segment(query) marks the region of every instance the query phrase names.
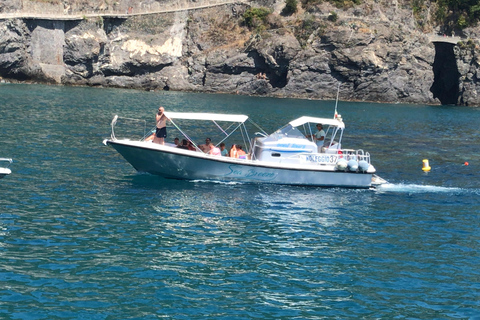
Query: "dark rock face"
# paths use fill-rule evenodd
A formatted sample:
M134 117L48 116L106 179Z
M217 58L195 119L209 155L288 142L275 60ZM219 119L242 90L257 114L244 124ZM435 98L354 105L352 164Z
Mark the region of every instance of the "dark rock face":
M458 69L454 52L454 45L446 43L435 43L436 53L433 67L434 77L434 82L430 90L433 93L434 97L439 99L442 104L457 104L459 96L459 81L460 75Z
M29 55L30 49L28 45L28 38L29 32L27 26L20 20L7 20L0 23L0 77L9 78L19 80L28 80L34 76L34 72L30 70Z
M308 34L295 32L276 21L276 27L257 33L240 25L241 16L248 6L237 4L231 4L208 9L134 17L126 19L97 18L55 23L38 20L0 20L0 76L9 79L53 82L65 84L146 89L233 93L237 94L320 99L334 99L339 82L341 90L340 98L346 100L433 104L449 104L480 105L477 95L480 90L480 74L478 44L461 49L451 45L434 46L425 35L415 30L409 15L394 8L389 12L376 12L373 6L358 7L345 14L341 21L335 23L328 21L323 13L336 9L331 7L315 12L313 27ZM361 18L368 13L370 19ZM393 15L388 20L386 14Z
M459 74L459 96L457 102L458 105L475 106L480 106L480 52L477 44L472 43L468 43L464 45L454 47L454 51Z

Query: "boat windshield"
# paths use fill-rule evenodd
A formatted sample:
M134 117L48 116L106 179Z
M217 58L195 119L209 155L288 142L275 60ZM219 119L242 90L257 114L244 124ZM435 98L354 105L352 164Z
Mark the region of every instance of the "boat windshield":
M273 134L271 135L273 136L277 139L286 138L301 138L305 139L305 137L302 133L301 131L294 127L290 124L288 124L283 127L279 129Z

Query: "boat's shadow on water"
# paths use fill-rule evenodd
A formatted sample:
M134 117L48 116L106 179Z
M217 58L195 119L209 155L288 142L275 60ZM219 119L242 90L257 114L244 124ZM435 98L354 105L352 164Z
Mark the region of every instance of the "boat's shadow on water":
M120 184L126 187L133 188L141 190L150 191L176 190L180 191L191 190L195 189L195 185L189 181L185 180L173 179L169 179L144 173L136 173L138 174L126 175L119 179Z
M192 180L184 180L168 179L147 174L137 174L122 177L119 194L144 194L140 196L146 201L163 206L173 206L177 203L189 203L185 206L202 210L206 208L214 208L210 211L219 213L224 212L231 214L250 214L260 210L273 210L278 213L295 212L308 214L345 206L358 205L367 206L375 201L376 193L370 189L329 188L267 184Z
M332 187L304 186L271 184L265 183L263 184L247 182L204 180L186 180L165 178L145 173L139 173L137 174L124 176L120 181L133 187L152 190L169 190L176 189L180 191L206 189L210 190L213 188L225 188L229 189L233 188L249 190L268 191L282 192L286 191L295 192L327 192L329 193L368 192L374 189L373 188L367 189Z

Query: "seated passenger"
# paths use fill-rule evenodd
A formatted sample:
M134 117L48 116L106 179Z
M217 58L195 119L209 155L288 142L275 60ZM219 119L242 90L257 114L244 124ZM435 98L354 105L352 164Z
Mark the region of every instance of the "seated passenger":
M244 150L243 150L241 145L237 145L237 150L238 158L242 159L246 159L246 154Z
M188 143L186 139L183 139L181 145L178 145L177 148L186 149L184 150L189 150L188 145Z
M145 141L153 141L153 140L155 136L155 131L153 132L146 138L145 137Z
M202 152L207 153L211 152L210 151L211 140L210 138L206 138L206 140L205 144L202 144L198 146L202 151Z
M229 156L229 152L228 151L225 147L225 143L221 142L223 143L220 143L220 147L221 155L223 156L227 156L227 157Z
M237 151L236 146L237 145L233 144L230 150L230 157L233 158L238 158L238 154Z
M215 144L210 143L210 149L209 153L210 155L221 156L221 152L219 148L214 145Z
M196 149L190 140L189 139L187 146L189 150L193 151L197 151Z

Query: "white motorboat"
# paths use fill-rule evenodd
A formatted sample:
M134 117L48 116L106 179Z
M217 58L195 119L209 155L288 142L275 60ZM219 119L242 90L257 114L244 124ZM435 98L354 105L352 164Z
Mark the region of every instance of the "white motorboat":
M5 166L7 167L0 166L0 179L1 179L10 174L11 172L12 171L8 168L9 166L13 161L11 158L0 158L0 164L3 162L7 162L9 163Z
M340 116L333 118L302 117L292 121L271 134L256 132L254 138L249 136L246 125L249 118L245 115L201 113L164 112L175 129L193 144L195 150L181 149L172 144L161 145L150 141L146 138L150 133L145 134L139 139L116 138L115 126L120 119L116 115L111 123L112 131L110 139L105 139L103 144L111 146L119 153L138 171L175 179L229 181L309 186L359 188L368 188L384 180L375 175L376 170L370 162L371 158L369 153L362 150L342 148L341 142L345 126ZM213 155L203 152L195 142L194 134L188 134L179 127L181 120L191 124L194 120L212 123L223 135L218 139L217 146L222 142L234 143L234 132L240 132L244 145L248 147L248 153L242 158ZM306 136L312 136L312 125L323 124L326 134L323 146L319 146ZM194 130L203 127L195 123Z

